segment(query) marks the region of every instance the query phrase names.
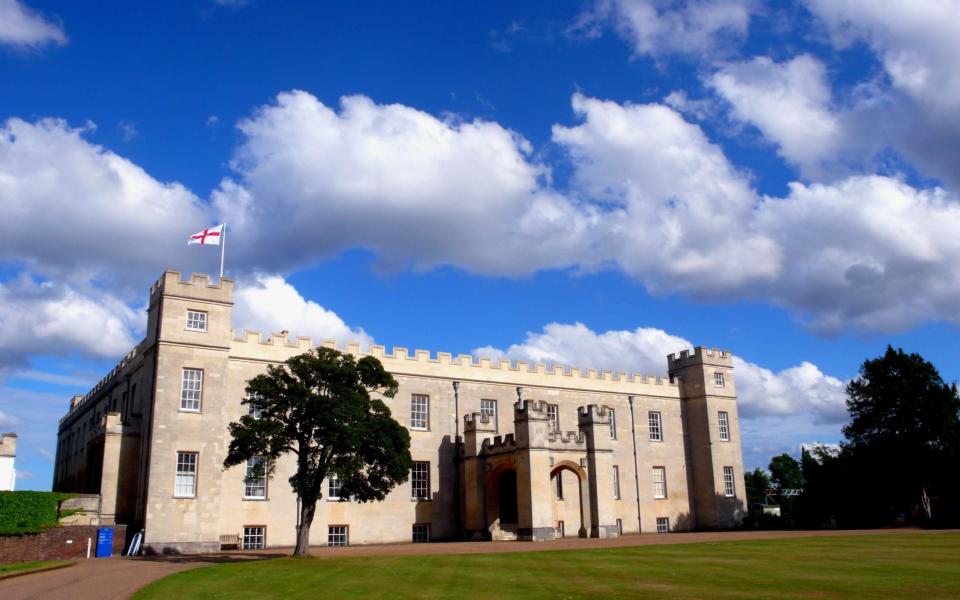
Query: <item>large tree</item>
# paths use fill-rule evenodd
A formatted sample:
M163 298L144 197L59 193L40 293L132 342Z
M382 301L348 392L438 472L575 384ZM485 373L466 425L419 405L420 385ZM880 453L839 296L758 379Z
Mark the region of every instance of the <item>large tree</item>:
M864 361L858 377L847 385L847 407L852 421L842 429L846 440L843 453L865 489L875 496L874 514L878 518L902 517L908 519L915 514L931 517L930 497L935 494L946 499L956 492L956 476L960 446L960 399L956 385L945 383L933 365L917 354L888 347L884 356Z
M398 384L377 359L369 356L360 358L328 348L318 348L289 359L281 365L268 367L267 372L251 379L246 388L249 413L228 426L232 438L224 464L225 468L246 463L249 458L264 457L251 478L271 476L280 458L287 454L294 454L297 469L288 480L301 503L295 556L309 556L309 533L318 500L322 499L322 484L327 477L336 477L341 483L339 498L362 502L382 500L393 487L406 480L412 467L409 432L395 420L382 400L371 398L372 391L391 398L396 394Z
M803 488L804 482L801 463L786 453L772 458L769 464L770 478L773 485L780 489L796 489Z

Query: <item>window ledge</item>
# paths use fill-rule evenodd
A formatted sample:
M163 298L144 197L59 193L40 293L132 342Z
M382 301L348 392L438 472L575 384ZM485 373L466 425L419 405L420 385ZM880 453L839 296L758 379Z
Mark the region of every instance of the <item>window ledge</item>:
M411 497L411 502L432 502L432 498L426 497Z
M244 501L260 502L264 502L269 501L269 497L249 497L245 496L241 499Z

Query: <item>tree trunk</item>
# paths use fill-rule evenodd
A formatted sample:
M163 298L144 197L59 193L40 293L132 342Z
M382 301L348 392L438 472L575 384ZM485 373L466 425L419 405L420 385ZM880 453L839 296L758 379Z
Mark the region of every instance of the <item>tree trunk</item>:
M316 505L316 500L309 502L302 502L301 507L300 524L297 533L297 542L293 556L300 557L309 557L309 538L310 530L315 513Z

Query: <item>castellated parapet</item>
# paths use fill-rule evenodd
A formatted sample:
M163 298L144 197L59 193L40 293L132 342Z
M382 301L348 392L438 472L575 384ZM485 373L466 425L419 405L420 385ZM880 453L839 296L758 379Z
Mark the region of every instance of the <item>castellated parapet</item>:
M234 286L234 280L229 278L220 278L216 284L212 284L209 274L192 273L189 280L183 280L181 272L173 270L167 270L160 279L153 284L150 289L151 302L162 295L222 302L232 302L232 297Z
M680 369L697 364L703 364L719 366L733 367L733 354L728 350L722 350L714 348L708 348L697 346L692 352L688 350L682 350L679 355L672 353L668 355L667 359L669 371Z

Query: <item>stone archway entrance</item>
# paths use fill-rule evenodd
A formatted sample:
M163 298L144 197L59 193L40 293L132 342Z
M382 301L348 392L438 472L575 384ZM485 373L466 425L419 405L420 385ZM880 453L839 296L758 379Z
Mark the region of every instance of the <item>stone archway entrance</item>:
M588 521L589 517L589 492L586 472L578 465L570 461L562 461L553 467L550 473L552 499L552 516L558 537L570 537L575 536L584 538L589 537Z
M498 482L498 497L499 517L501 528L516 528L518 521L517 484L517 475L515 470L511 469L506 469L500 474Z
M486 475L486 521L490 539L499 540L516 540L519 520L518 491L518 479L516 469L511 466L502 465Z

